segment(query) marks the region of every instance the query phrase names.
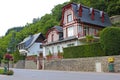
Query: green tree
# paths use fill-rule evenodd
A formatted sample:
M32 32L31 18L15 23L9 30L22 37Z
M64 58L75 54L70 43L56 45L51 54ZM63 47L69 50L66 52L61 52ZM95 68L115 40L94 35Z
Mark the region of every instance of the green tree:
M90 1L92 0L70 0L70 2L74 2L80 4L82 4L86 6L90 6Z
M17 46L15 38L16 33L14 32L12 32L12 36L8 45L8 48L6 48L10 51L7 52L13 53L14 53L14 52L16 49L16 44Z
M52 15L56 22L57 20L59 23L62 17L62 7L66 5L68 2L64 2L66 3L56 5L52 10Z
M107 7L107 11L106 12L111 16L116 15L120 15L120 0L114 0L110 2L109 2Z
M18 50L17 50L13 53L14 63L18 62L19 59L20 61L20 54Z
M120 28L116 27L112 27L110 28L106 28L101 32L100 37L100 42L102 46L102 47L104 50L107 56L108 55L119 55L120 53Z

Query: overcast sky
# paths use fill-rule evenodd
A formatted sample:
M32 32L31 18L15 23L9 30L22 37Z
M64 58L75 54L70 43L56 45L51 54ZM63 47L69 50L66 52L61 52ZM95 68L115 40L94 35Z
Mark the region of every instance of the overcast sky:
M23 26L27 23L31 23L33 19L34 18L38 18L39 16L39 18L45 14L47 13L51 13L51 9L54 8L55 5L64 3L65 2L70 0L0 0L0 36L4 36L7 30L10 28L18 26Z

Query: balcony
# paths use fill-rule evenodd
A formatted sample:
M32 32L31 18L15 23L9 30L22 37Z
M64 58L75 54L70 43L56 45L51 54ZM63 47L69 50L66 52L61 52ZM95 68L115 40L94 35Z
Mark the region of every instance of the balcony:
M82 41L86 41L86 36L88 35L78 33L78 40ZM100 38L98 35L94 35L92 36L93 38L93 42L98 42Z

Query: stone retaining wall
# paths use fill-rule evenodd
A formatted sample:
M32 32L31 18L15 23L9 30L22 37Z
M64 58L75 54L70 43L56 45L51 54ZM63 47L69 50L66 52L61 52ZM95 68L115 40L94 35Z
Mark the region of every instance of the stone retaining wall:
M25 60L19 60L15 65L14 63L14 68L23 69L25 68Z
M55 60L49 61L45 61L44 68L44 69L49 70L57 70L72 71L89 71L96 72L96 63L100 63L101 65L101 71L104 72L108 72L109 71L108 68L108 58L112 56L105 56L107 57L98 57L84 58L70 59L65 59ZM115 59L115 60L114 64L115 62L114 67L115 65L114 69L115 67L115 73L116 71L117 73L120 68L120 55L118 56L113 56Z
M110 17L112 23L116 23L120 22L120 15L117 15Z
M37 66L36 62L35 62L32 60L26 60L25 63L25 69L37 69Z

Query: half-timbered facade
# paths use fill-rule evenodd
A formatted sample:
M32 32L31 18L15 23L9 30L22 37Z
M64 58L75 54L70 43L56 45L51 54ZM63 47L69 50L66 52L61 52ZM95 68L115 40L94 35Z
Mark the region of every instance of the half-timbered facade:
M80 4L72 3L71 3L67 4L67 5L63 7L62 12L62 17L61 21L60 26L56 26L50 29L47 33L46 38L47 36L46 43L44 45L44 51L43 51L46 55L50 53L48 52L54 53L52 54L57 55L58 51L63 52L63 48L65 47L81 45L84 44L79 40L85 38L85 36L90 35L91 35L96 38L100 30L104 29L103 28L111 26L111 24L110 20L108 16L105 12L95 9L84 6Z

